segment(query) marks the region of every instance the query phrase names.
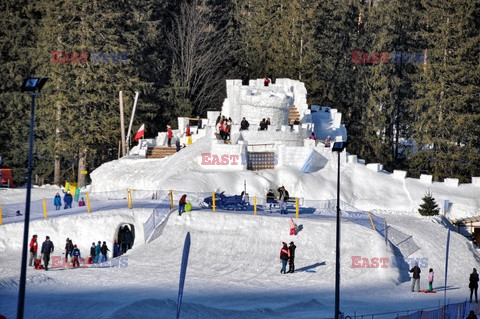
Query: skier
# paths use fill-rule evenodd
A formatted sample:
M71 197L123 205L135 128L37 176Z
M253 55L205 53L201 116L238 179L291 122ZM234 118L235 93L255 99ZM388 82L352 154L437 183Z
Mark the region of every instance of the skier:
M282 242L283 246L280 252L280 259L282 263L281 273L286 274L286 267L288 260L290 256L290 252L286 243L284 242Z
M98 263L100 257L101 249L101 241L98 241L98 243L95 247L95 261L93 262Z
M71 240L68 238L66 239L65 252L65 261L68 262L68 256L69 256L73 255L71 253L73 249L73 245Z
M167 136L168 140L167 145L168 143L168 147L171 147L171 140L173 136L173 133L170 126L168 124L167 126Z
M291 243L290 241L289 248L288 246L290 256L289 261L289 269L288 273L294 273L295 267L294 263L295 253L296 245L295 247L293 240Z
M429 271L428 277L429 287L428 291L430 292L433 291L433 286L434 272L432 268L430 268Z
M76 247L78 246L76 245L73 246L72 255L72 264L73 268L80 267L79 258L81 258L80 250Z
M101 262L107 261L108 257L107 259L107 251L110 251L107 246L105 241L103 241L103 246L102 244L101 251L102 255Z
M421 271L419 267L418 268L418 263L415 263L415 265L410 271L410 273L413 273L411 288L411 291L414 292L414 289L416 285L417 292L419 292L420 280L420 275Z
M44 267L47 272L48 270L48 266L50 258L50 254L53 253L54 249L54 247L53 242L50 241L50 237L48 236L46 236L46 240L43 242L42 246L41 253L43 257L44 263Z
M179 211L179 215L180 217L185 210L186 199L187 195L185 194L184 194L179 201L179 208L178 213Z
M118 242L117 244L117 240L114 240L113 249L113 258L118 257L120 253L119 250L120 248Z
M89 264L94 263L95 261L96 254L95 251L95 244L96 243L92 242L92 245L90 249L90 253Z
M30 267L32 266L32 262L33 264L37 258L37 252L38 248L37 235L33 235L32 239L31 239L29 247L30 247L30 254L29 265Z
M60 210L61 208L61 196L57 193L54 198L54 205L56 210Z
M470 294L470 302L472 302L472 297L474 291L475 293L475 302L478 303L478 299L477 294L478 288L479 276L475 267L473 270L472 274L470 274L469 282Z
M290 218L289 222L290 228L290 235L296 235L297 233L297 225L293 219L294 218Z

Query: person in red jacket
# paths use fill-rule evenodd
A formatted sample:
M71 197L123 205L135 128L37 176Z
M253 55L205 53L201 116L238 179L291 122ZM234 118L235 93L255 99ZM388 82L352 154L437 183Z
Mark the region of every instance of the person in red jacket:
M179 202L179 216L181 216L181 214L185 211L186 199L187 195L185 193L181 198Z
M30 247L30 253L29 266L31 267L33 266L33 262L36 260L38 247L37 236L38 235L33 235L32 239L31 239L29 247Z
M170 126L168 124L167 126L167 133L168 143L168 147L171 147L171 140L173 136L173 133Z
M287 243L283 242L283 246L280 253L280 259L282 263L281 273L286 274L286 266L288 261L290 257L290 252L288 248Z
M188 137L189 135L190 137L190 125L188 124L187 123L185 135Z

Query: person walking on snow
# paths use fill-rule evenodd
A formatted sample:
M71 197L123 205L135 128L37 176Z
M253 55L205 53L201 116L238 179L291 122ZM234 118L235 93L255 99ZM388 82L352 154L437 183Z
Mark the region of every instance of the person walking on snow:
M187 195L185 193L181 198L179 202L179 206L178 213L179 211L179 215L180 217L185 210L186 200Z
M30 254L29 265L31 268L37 257L38 244L37 239L37 235L33 235L29 245L30 249Z
M91 263L94 263L95 261L95 247L96 249L95 244L96 243L92 242L92 245L90 249L90 255Z
M95 247L95 261L93 262L98 263L99 261L99 260L101 252L101 241L98 241L98 243Z
M280 252L280 259L282 263L281 273L286 274L286 267L288 260L290 256L290 252L286 243L284 242L282 242L283 246Z
M294 263L295 253L296 245L295 247L293 240L291 243L290 241L289 248L288 246L290 256L289 259L289 269L288 273L294 273L295 267Z
M107 246L105 241L103 241L103 244L101 248L102 257L101 258L101 262L107 261L107 252L110 251Z
M430 268L429 271L428 277L429 287L428 291L430 292L433 291L433 284L434 276L434 272L432 268Z
M473 268L473 271L469 278L470 297L470 302L472 302L472 297L474 291L475 293L475 302L478 303L477 292L478 288L479 276L477 272L476 268Z
M73 246L72 255L72 267L75 268L80 266L79 260L81 257L80 251L77 247L77 245L75 245Z
M281 214L287 214L286 208L288 199L289 199L289 194L286 190L284 186L282 186L276 191L278 191L280 195L279 198L279 202L281 210Z
M118 257L120 253L120 247L118 243L117 244L117 240L114 240L113 249L113 258Z
M55 210L60 210L61 208L61 196L57 193L54 198L54 202Z
M71 252L73 251L73 246L72 241L68 238L66 239L65 252L65 261L68 262L68 256L71 256Z
M72 208L73 197L72 196L69 190L65 195L64 198L64 202L65 204L64 209L67 209Z
M168 141L167 143L168 147L171 147L171 140L173 137L173 133L170 126L168 124L167 127L167 135Z
M294 218L290 218L289 222L290 228L290 235L296 235L297 233L297 225L293 219Z
M411 288L411 291L414 292L415 285L416 287L417 292L419 292L420 288L420 275L421 271L419 267L418 268L418 263L415 263L415 265L410 271L410 273L413 273Z
M54 247L53 242L50 241L50 237L48 236L46 236L46 240L43 242L41 250L41 254L42 254L44 262L44 267L46 271L48 270L48 266L50 258L50 254L54 252Z

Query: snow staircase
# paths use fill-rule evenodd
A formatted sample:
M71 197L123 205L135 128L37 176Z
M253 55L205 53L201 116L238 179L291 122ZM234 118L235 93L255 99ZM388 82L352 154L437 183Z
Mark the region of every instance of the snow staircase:
M297 118L300 119L300 114L298 110L295 106L293 106L290 108L289 119L289 124L293 124L293 123Z
M163 158L165 157L170 156L176 153L176 148L174 147L148 147L146 154L146 158Z

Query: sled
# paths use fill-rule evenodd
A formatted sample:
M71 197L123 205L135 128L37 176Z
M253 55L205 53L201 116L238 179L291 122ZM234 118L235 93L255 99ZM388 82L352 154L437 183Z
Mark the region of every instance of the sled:
M189 202L187 202L185 206L185 212L190 212L192 209L192 204Z
M426 290L420 290L421 293L436 293L436 291L434 290L430 291Z

